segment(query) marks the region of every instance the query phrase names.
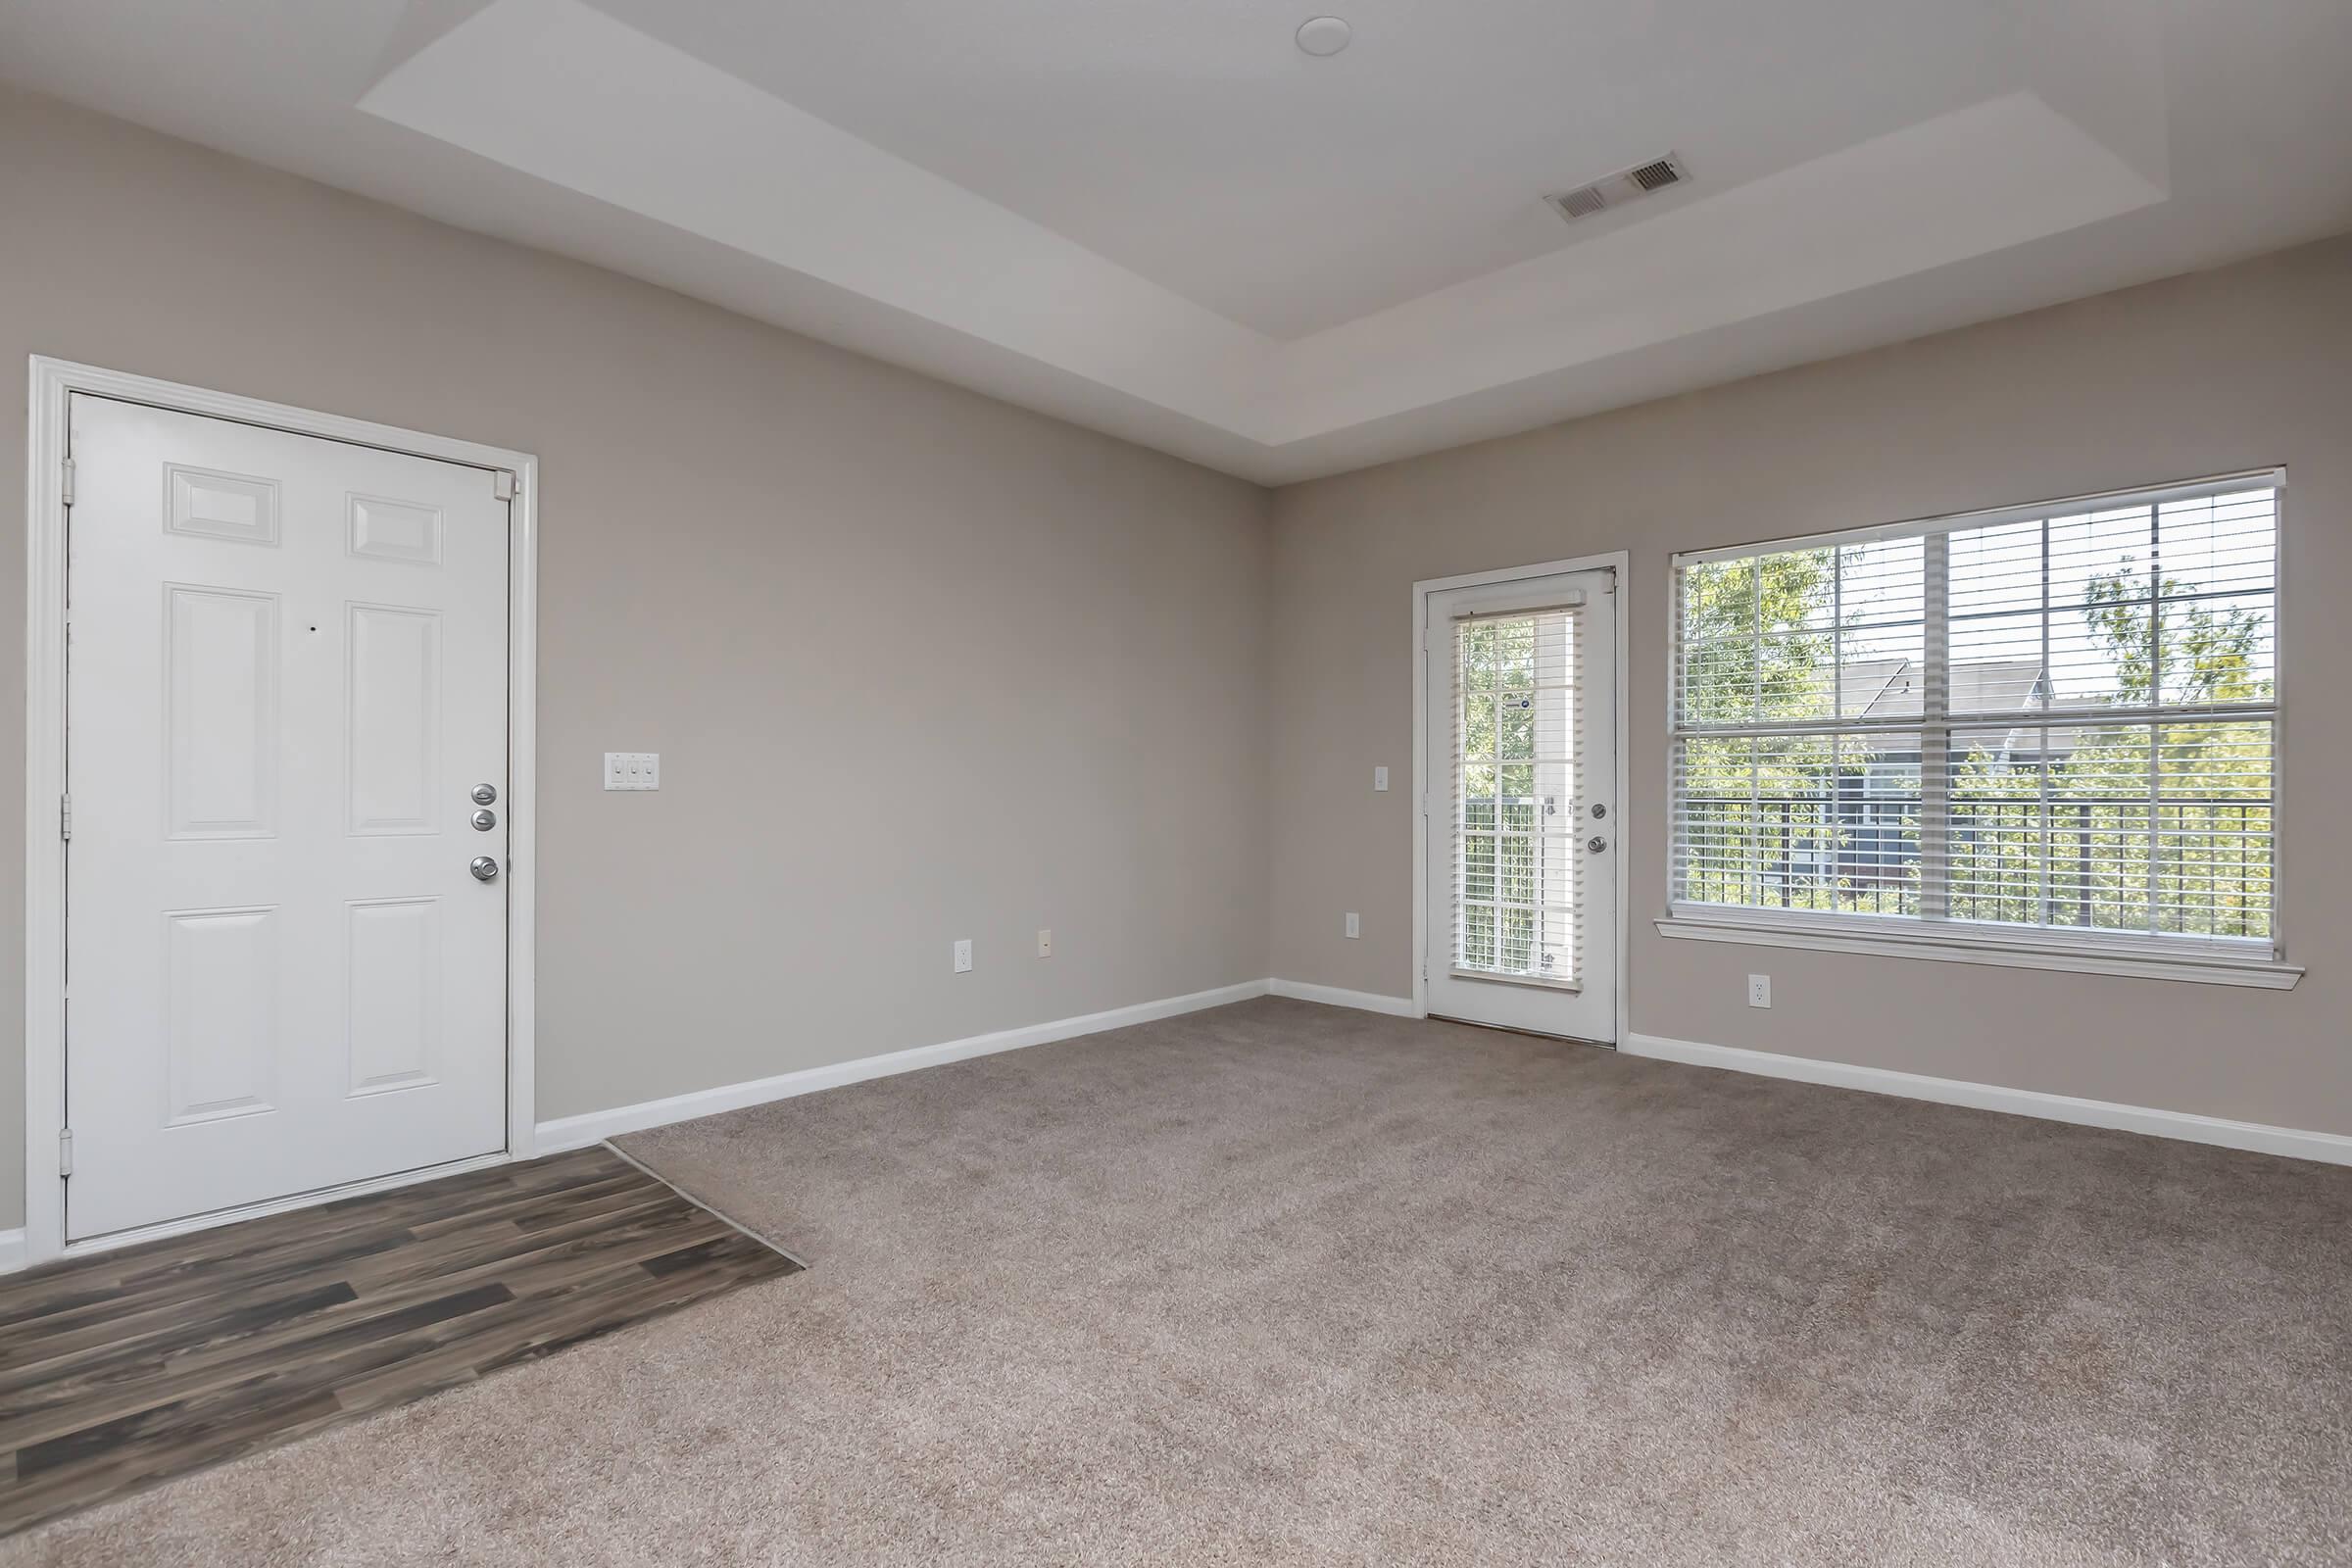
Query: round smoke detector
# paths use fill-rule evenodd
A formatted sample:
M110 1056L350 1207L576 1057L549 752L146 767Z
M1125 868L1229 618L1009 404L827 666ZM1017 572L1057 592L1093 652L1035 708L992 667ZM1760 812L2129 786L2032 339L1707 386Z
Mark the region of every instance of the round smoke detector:
M1310 56L1325 57L1335 55L1347 48L1351 39L1351 25L1340 17L1322 16L1309 19L1300 25L1296 35L1298 46Z

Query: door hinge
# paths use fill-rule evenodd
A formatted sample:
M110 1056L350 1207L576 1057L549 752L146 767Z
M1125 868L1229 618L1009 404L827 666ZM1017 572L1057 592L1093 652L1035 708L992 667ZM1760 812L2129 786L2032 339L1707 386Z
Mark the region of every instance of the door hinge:
M494 499L511 502L517 498L518 488L517 476L511 470L501 468L492 470Z
M74 488L75 466L74 460L70 456L62 459L62 499L64 504L70 507L74 503Z
M60 1130L59 1139L59 1174L61 1178L70 1177L74 1172L74 1133L70 1127Z
M61 837L69 842L73 836L73 812L70 793L61 795Z

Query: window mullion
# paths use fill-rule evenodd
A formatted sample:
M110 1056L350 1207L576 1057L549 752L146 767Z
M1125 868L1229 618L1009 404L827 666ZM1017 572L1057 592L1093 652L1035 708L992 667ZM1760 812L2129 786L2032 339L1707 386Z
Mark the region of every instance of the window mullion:
M1843 697L1844 677L1844 659L1843 569L1845 550L1839 548L1831 550L1832 575L1831 658L1833 670L1833 701L1830 711L1834 720L1842 720L1845 715Z
M1764 564L1760 561L1751 564L1750 587L1752 592L1750 708L1751 720L1761 721L1764 715L1762 700ZM1764 811L1761 784L1760 756L1752 745L1749 752L1749 811L1752 834L1760 852L1766 841L1764 833ZM1761 868L1761 854L1751 858L1743 882L1753 880L1753 889L1747 902L1762 903L1766 879Z
M2045 926L2055 924L2054 845L2057 837L2050 789L2050 731L2047 721L2054 703L2051 634L2051 532L2048 518L2039 523L2040 669L2038 706L2043 723L2036 741L2037 805L2035 822L2039 841L2038 922Z
M2149 703L2161 708L2166 696L2164 626L2163 538L2161 509L2152 504L2149 508ZM2162 818L2162 788L2161 722L2150 722L2148 751L2147 928L2152 935L2162 930L2161 885Z
M1923 652L1925 679L1921 735L1920 858L1920 913L1923 920L1939 921L1950 918L1949 880L1950 851L1949 760L1950 757L1949 583L1949 533L1938 531L1923 538L1924 610Z
M1688 719L1690 693L1688 581L1686 572L1678 568L1671 573L1670 636L1673 664L1670 672L1668 779L1669 810L1669 857L1668 875L1670 903L1688 899L1690 891L1688 837L1689 808L1686 797L1687 749L1680 735Z

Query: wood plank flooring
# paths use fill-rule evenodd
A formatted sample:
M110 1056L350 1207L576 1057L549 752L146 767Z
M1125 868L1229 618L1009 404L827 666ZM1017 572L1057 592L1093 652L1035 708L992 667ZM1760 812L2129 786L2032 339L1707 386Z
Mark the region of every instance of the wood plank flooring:
M0 1280L0 1535L362 1412L389 1407L747 1283L799 1271L799 1262L736 1229L601 1146L79 1258Z

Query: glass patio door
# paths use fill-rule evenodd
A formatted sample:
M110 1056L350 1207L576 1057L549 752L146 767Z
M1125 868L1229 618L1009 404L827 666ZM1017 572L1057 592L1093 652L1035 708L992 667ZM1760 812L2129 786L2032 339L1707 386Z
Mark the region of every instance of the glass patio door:
M1425 993L1433 1015L1613 1044L1615 1031L1616 937L1615 926L1614 572L1603 569L1433 592L1427 608L1426 833Z

